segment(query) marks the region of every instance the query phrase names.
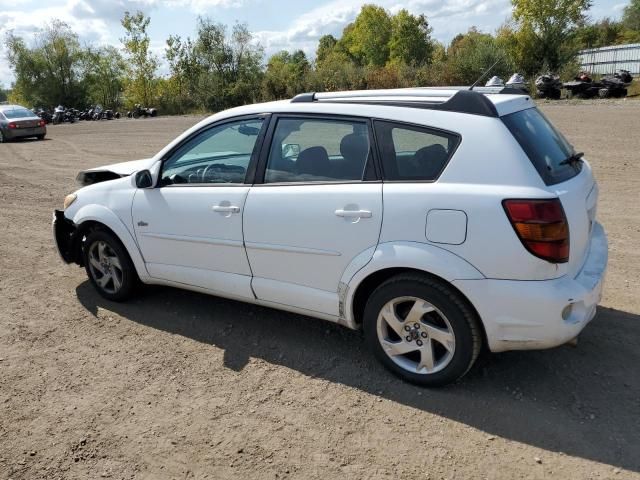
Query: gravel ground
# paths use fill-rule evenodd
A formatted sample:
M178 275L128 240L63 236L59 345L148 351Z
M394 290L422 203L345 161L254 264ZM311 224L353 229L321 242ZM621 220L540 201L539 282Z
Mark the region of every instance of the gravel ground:
M640 200L640 102L545 103L542 108L592 163L601 187L599 214L610 238L610 264L604 298L595 320L586 328L576 349L566 346L544 352L514 352L485 356L461 383L439 390L420 389L401 382L381 368L366 351L360 334L321 321L170 288L146 288L136 300L125 304L108 303L93 292L81 268L63 265L54 250L50 229L51 212L74 187L74 177L81 168L150 156L199 118L179 117L52 126L45 142L25 141L0 146L0 479L75 479L326 478L452 479L489 478L640 478Z

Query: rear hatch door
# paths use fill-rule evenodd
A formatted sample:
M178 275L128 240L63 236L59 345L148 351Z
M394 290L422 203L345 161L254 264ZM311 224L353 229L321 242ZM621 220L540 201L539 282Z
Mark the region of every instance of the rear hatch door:
M567 273L573 276L578 274L583 264L588 251L593 223L595 219L598 196L598 188L594 180L590 167L567 140L537 108L529 108L502 117L505 124L519 143L527 155L551 194L558 197L562 204L569 224L570 246L570 254Z

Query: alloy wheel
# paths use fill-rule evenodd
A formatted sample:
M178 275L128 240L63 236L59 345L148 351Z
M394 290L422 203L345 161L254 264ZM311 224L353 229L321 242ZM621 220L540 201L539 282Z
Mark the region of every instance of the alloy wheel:
M379 313L376 326L378 339L383 350L390 359L397 365L408 372L427 375L443 370L451 361L455 352L456 342L454 333L450 322L444 314L428 301L415 297L408 296L395 298L386 303Z
M90 246L88 255L90 272L97 285L106 292L111 294L115 294L122 288L123 280L123 270L121 262L116 253L105 241L100 240L95 242Z

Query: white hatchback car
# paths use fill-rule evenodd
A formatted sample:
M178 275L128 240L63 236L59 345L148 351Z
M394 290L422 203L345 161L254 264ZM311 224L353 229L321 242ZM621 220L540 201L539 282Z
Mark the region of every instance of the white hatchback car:
M85 186L65 199L65 209L54 213L54 237L63 260L84 266L91 282L103 297L119 302L131 296L137 283L170 285L303 314L364 330L366 342L384 365L406 380L426 385L440 385L456 380L469 370L484 344L492 352L553 347L573 340L594 316L601 294L607 259L607 241L603 228L595 221L598 190L590 167L525 95L508 94L509 89L411 89L302 94L292 100L245 106L215 114L187 131L152 158L82 171L77 179Z

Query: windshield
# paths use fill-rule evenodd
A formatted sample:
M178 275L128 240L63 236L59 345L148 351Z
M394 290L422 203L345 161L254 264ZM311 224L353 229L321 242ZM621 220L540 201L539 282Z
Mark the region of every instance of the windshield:
M582 167L581 162L563 162L576 153L573 147L566 139L537 108L531 108L501 117L505 124L523 149L546 184L551 185L565 181L573 177L579 173Z
M25 108L17 108L9 110L3 110L2 112L7 119L12 119L28 117L35 117L35 114L29 110Z

